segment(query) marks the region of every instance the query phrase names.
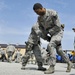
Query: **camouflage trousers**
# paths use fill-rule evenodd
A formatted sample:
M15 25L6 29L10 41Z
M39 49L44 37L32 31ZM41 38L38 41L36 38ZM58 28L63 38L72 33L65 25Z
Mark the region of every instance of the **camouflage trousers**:
M11 62L12 61L12 57L14 53L15 52L9 51L7 52L8 60L7 58L8 62Z
M55 67L56 61L56 51L58 55L59 53L60 57L61 55L62 57L67 64L69 61L70 61L68 57L66 55L62 50L61 40L62 38L62 32L60 32L52 36L50 41L47 47L48 52L49 50L49 56L50 54L49 59L49 63L50 65L54 65Z
M36 45L32 48L34 49L32 50L35 56L38 66L40 66L40 63L42 63L42 59L43 61L41 54L41 49L40 45ZM25 66L26 66L27 63L31 55L31 50L27 50L25 54L22 58L22 65ZM42 66L42 65L41 64L41 66Z

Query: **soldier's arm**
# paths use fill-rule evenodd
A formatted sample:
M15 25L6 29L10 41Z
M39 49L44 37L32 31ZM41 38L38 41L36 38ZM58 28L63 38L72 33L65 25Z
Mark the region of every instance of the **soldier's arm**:
M51 11L51 16L53 27L48 31L51 33L57 32L61 31L61 26L58 15L56 11Z
M41 37L42 33L42 31L38 28L40 27L38 22L36 22L36 23L32 28L32 32L33 30L36 35Z
M28 41L26 43L25 41L26 47L27 50L32 48L34 44L38 44L39 36L38 38L37 31L38 33L37 28L38 30L37 26L33 26L31 29L31 32L28 38Z

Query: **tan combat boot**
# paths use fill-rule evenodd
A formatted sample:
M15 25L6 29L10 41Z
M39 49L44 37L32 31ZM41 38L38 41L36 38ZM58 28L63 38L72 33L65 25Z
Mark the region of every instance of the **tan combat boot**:
M50 74L54 73L54 70L55 72L54 66L50 66L44 73L45 74Z
M66 72L70 72L73 65L71 62L69 62L67 68Z

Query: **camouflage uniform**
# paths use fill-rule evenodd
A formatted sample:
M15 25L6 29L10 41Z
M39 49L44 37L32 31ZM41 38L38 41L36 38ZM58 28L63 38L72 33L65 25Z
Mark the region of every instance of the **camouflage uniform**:
M25 69L25 67L31 55L31 51L33 51L34 54L37 62L38 68L38 70L43 70L43 71L47 69L42 67L43 65L41 53L40 41L40 37L38 36L37 35L35 32L33 27L32 26L31 32L28 39L26 46L26 52L24 56L22 58L22 68L20 69ZM33 46L28 49L27 47L30 45L31 45ZM37 29L38 31L38 28Z
M7 46L6 51L8 58L8 62L12 62L12 57L15 51L15 47L14 46L10 44L10 45Z
M58 16L56 11L52 10L50 10L46 9L46 11L45 15L41 16L38 16L38 20L36 24L36 25L33 26L33 28L37 35L45 40L48 40L47 36L49 35L51 38L47 47L48 52L49 50L50 56L50 62L49 63L51 68L52 66L54 70L54 67L56 63L56 57L55 50L56 48L56 52L63 57L64 61L67 63L68 63L67 71L68 73L71 69L71 67L70 63L71 63L68 58L67 56L66 58L66 54L62 51L61 41L63 36L63 33L64 29L63 31L64 26L63 28L61 24L60 24ZM53 72L55 71L51 71Z
M0 60L2 60L2 62L6 61L7 59L6 60L5 50L4 50L0 48L0 56L1 54Z
M17 50L15 53L14 58L16 63L20 63L21 62L21 58L22 54L21 55L20 50Z

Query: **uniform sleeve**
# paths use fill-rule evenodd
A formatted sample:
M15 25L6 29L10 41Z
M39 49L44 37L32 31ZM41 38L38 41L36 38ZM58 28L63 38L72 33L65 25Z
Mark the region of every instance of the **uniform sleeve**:
M53 23L56 25L54 26L61 27L60 21L59 20L58 13L56 11L52 11L51 13L52 15L52 17Z
M39 28L39 23L37 22L32 28L32 29L35 33L37 36L41 36L42 33L40 29Z
M53 10L51 12L52 18L57 19L58 15L57 17L57 12Z
M57 32L61 31L61 25L59 20L58 13L56 11L52 10L53 11L50 11L51 18L52 20L53 26L49 31L52 35L56 33Z
M38 27L38 26L37 22L31 29L31 32L28 39L28 43L29 42L34 44L39 42L38 41L40 40L40 37L39 37L41 33Z

